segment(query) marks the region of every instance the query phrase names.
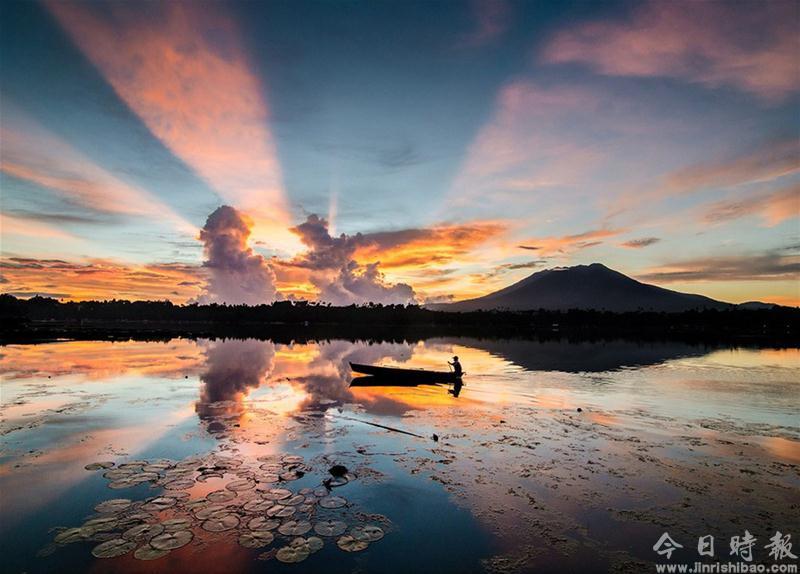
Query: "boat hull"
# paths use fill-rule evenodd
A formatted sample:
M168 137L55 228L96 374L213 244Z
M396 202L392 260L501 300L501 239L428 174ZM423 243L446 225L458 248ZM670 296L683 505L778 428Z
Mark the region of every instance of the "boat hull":
M373 378L371 383L379 382L386 385L391 384L412 386L422 384L439 384L454 383L462 379L451 372L441 372L418 369L406 369L350 363L351 370L355 373L369 375ZM354 379L353 384L358 387L357 381L360 379Z

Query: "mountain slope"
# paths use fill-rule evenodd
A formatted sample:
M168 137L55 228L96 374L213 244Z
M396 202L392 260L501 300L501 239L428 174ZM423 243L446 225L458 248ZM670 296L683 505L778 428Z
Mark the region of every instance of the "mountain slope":
M542 309L555 310L578 309L591 309L621 312L626 311L646 310L676 312L692 309L709 308L723 309L734 306L699 295L681 293L640 282L598 263L545 270L536 273L508 287L479 298L448 304L430 306L435 309L449 311L464 311L496 309L521 310Z

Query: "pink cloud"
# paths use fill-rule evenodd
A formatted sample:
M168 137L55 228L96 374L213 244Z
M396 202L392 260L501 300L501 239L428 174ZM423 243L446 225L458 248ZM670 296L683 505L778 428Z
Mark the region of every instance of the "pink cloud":
M651 1L635 9L626 21L597 21L579 25L556 34L543 51L543 60L552 63L583 63L604 75L651 77L662 76L679 78L713 87L730 86L755 95L770 103L780 101L800 89L800 71L797 65L797 55L800 50L797 31L798 5L795 1L774 0L767 2L693 2L681 1L661 2Z
M86 3L51 1L46 5L82 51L101 72L120 97L142 120L155 136L205 180L227 201L253 215L256 220L273 226L287 236L288 210L273 138L268 126L269 111L262 93L260 79L253 73L236 24L217 3L191 3L173 2L150 5L153 10L141 11L136 3L114 3L98 8Z
M716 223L728 221L754 215L761 217L768 226L775 226L786 220L800 217L800 184L795 184L777 190L764 193L752 194L745 198L725 200L706 206L703 211L703 220L708 223Z

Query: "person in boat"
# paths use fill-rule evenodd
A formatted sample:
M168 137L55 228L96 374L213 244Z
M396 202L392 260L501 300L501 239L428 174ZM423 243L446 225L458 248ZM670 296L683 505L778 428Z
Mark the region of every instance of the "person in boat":
M459 378L463 375L463 370L458 357L454 355L453 361L448 363L453 369L454 374Z

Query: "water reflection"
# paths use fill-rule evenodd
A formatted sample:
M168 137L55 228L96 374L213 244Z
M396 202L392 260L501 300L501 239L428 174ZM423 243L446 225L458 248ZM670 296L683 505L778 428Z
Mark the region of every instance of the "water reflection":
M289 344L255 340L177 340L164 343L65 342L46 345L4 347L0 358L3 398L0 426L0 488L4 494L0 540L15 543L10 571L47 571L64 559L70 571L142 571L141 564L129 556L98 564L87 550L40 560L35 553L52 540L51 526L80 524L95 504L116 496L139 500L160 493L145 486L111 492L99 473L88 478L83 465L102 459L120 462L217 456L244 462L236 479L264 478L284 454L303 455L306 475L286 482L293 490L317 486L333 464L343 464L355 474L346 497L390 518L399 527L359 567L387 571L441 571L454 556L440 551L443 538L452 533L449 549L465 547L462 571L479 570L498 553L497 564L517 564L526 571L560 565L577 572L586 561L606 565L615 560L652 560L653 532L666 526L685 539L705 525L748 524L752 532L773 525L790 528L800 437L796 416L800 350L709 349L676 343L495 341L457 338L407 342L333 341ZM350 362L443 370L451 357L458 354L468 374L465 387L351 385ZM224 542L216 538L153 563L152 572L195 570L223 555L230 571L257 571L262 564L232 538ZM356 568L333 543L306 571L347 572ZM193 500L223 489L232 476L206 476L185 491ZM492 544L481 545L481 536L492 536Z

